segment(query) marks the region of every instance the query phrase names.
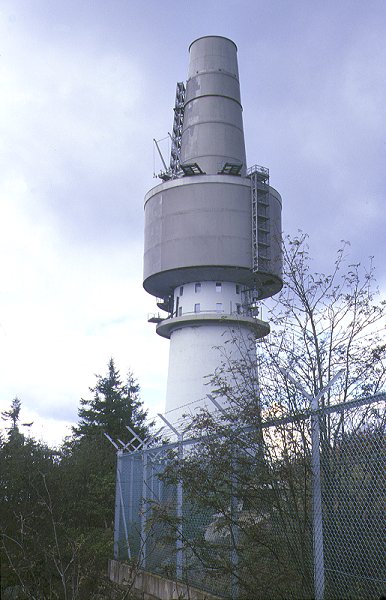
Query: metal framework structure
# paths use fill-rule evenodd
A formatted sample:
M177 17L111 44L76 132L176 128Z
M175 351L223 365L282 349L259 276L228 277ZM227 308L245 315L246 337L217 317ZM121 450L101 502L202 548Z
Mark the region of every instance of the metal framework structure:
M255 165L247 169L247 175L250 179L251 183L252 226L252 244L253 272L269 272L270 260L270 214L269 191L269 169L261 166Z
M185 91L185 86L183 82L177 82L174 112L174 118L171 139L171 143L170 172L171 178L177 177L180 170L181 144L184 115Z
M283 552L303 554L303 566L292 572L293 584L301 596L288 590L288 596L324 600L339 600L348 597L364 600L381 597L385 585L384 554L385 541L382 506L385 500L384 479L385 392L369 398L361 398L321 409L317 405L320 394L314 398L307 396L310 406L306 412L263 421L261 425L265 460L273 474L271 482L267 484L274 494L275 501L272 506L263 504L263 540L262 553L270 557L266 585L272 599L284 597L269 587L275 579L286 581L285 564L274 557ZM189 439L189 430L176 427L163 417L164 427L150 439L143 441L131 430L132 438L128 444L112 442L118 451L115 526L115 560L137 559L141 569L168 576L227 598L238 599L240 592L238 570L243 568L243 545L238 530L238 519L246 518L239 506L237 481L232 470L229 475L229 495L230 519L224 516L226 525L221 525L221 515L195 510L191 499L186 499L181 479L171 486L165 483L162 476L170 460L182 460L184 455L192 452L197 440ZM288 494L286 476L278 480L283 449L277 441L288 437L297 441L297 450L291 461L311 460L311 469L307 477L296 480L298 498L311 494L304 507L305 513L298 516L300 505ZM237 463L237 452L248 452L250 468L254 470L254 454L248 442L255 428L236 429L234 423L231 427L235 446L234 457ZM205 560L200 561L200 551L216 564L219 553L230 562L222 575L205 567ZM319 438L316 427L327 417L332 428L331 444L327 447ZM214 399L210 398L224 418L225 411ZM224 527L229 527L228 536L223 536ZM278 514L277 502L285 511ZM189 549L196 543L195 556ZM157 441L162 431L164 443ZM299 564L294 555L293 565ZM168 515L164 521L160 515Z

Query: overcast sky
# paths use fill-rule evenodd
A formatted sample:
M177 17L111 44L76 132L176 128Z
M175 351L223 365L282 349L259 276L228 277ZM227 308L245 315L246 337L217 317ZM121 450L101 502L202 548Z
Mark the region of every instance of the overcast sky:
M104 374L111 355L123 376L130 368L140 382L144 404L153 414L164 409L168 342L155 334L154 325L147 324L147 314L156 309L154 300L142 290L143 197L158 181L153 179L153 138L164 138L172 126L175 84L186 79L189 43L198 37L211 34L229 37L237 43L248 163L270 167L271 183L283 197L283 227L288 234L300 229L309 232L317 269L327 269L341 238L351 242L352 260L365 260L374 254L380 282L385 288L385 124L386 2L346 0L155 1L131 0L0 0L0 410L6 409L16 395L22 400L22 421L34 421L33 435L50 443L58 442L76 420L80 397L89 397L88 387L94 385L96 373Z

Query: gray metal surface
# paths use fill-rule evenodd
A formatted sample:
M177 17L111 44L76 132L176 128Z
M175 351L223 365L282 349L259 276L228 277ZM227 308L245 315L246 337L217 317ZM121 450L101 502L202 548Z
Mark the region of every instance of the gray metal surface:
M162 296L169 292L171 288L188 281L201 280L220 280L241 282L251 278L250 272L252 263L250 189L249 180L226 176L197 176L174 180L157 186L146 198L145 217L144 288L155 296Z
M179 159L182 166L197 164L202 174L186 175L181 171L178 176L152 189L145 198L144 288L155 297L167 297L177 285L197 280L232 281L252 287L256 286L262 299L277 292L281 287L281 197L274 188L268 187L269 221L270 233L259 246L260 257L255 259L257 244L253 247L252 226L251 178L246 178L246 161L237 60L237 48L231 40L218 36L207 36L194 41L190 47L189 73L184 98L183 120L181 112L179 123L182 129L179 152ZM191 172L198 172L195 166Z
M232 281L252 287L258 285L261 299L281 290L281 197L274 188L269 187L268 199L270 210L270 261L260 270L253 271L252 248L252 219L251 184L250 179L225 175L196 176L168 181L153 188L145 197L144 288L155 297L163 297L177 286L190 281L216 280Z
M237 48L231 40L217 36L208 36L195 40L190 47L190 59L185 101L185 111L181 150L181 163L197 162L206 174L217 174L226 162L242 164L241 175L245 174L246 162L237 60Z

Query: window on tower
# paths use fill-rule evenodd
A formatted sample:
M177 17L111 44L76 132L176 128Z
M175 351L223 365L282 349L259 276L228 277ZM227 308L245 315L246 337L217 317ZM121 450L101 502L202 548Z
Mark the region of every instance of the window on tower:
M216 303L216 312L219 313L223 312L223 303Z
M195 293L199 293L201 290L201 283L195 283Z
M222 285L221 282L216 282L216 291L217 293L221 293L222 289Z
M238 284L236 284L236 294L240 294L240 285Z
M183 286L180 286L180 296L184 295L183 294L183 290L184 290Z
M194 306L194 312L196 313L200 313L200 303L196 303Z

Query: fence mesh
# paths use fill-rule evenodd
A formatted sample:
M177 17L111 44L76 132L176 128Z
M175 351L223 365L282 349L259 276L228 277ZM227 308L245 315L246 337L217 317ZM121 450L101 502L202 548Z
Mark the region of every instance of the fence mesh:
M170 443L133 452L118 451L115 532L115 559L130 560L142 569L182 581L225 598L271 598L364 599L379 599L385 591L385 428L384 399L383 395L301 415L292 415L264 422L259 430L252 427L200 440ZM312 428L318 426L318 443L313 445Z

